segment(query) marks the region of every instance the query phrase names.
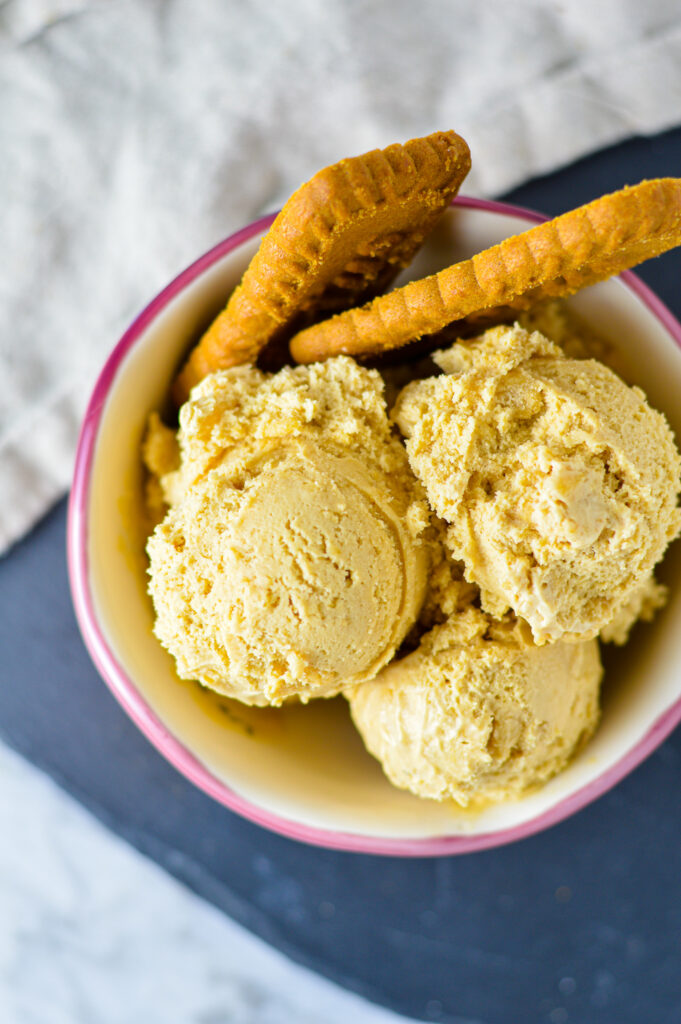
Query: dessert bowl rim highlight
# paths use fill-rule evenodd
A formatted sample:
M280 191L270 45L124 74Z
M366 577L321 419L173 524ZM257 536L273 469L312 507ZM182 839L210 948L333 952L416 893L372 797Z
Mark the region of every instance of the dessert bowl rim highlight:
M266 230L277 214L270 214L255 221L218 243L181 272L139 313L110 354L95 385L80 431L68 511L67 534L67 561L72 597L79 628L92 660L117 701L150 742L176 769L210 797L251 821L287 837L322 847L347 851L400 856L433 856L466 853L500 846L534 834L560 822L604 794L650 755L681 721L681 697L668 707L634 746L626 749L616 762L585 785L558 799L550 808L514 826L496 830L445 836L397 838L362 834L317 827L279 815L243 797L215 775L166 726L121 665L102 628L91 589L88 544L88 508L91 478L99 429L109 394L123 360L169 303L221 259ZM658 321L681 350L681 324L659 298L630 270L619 277ZM458 196L451 205L522 219L536 224L549 219L536 211L506 203Z

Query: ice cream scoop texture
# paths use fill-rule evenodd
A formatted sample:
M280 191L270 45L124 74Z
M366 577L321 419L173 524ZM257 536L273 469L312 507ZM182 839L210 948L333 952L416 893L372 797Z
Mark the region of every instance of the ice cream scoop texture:
M328 696L361 680L372 678L393 656L418 614L425 595L428 553L420 538L429 513L400 443L391 434L378 375L344 358L316 367L285 370L274 376L243 367L214 374L197 387L181 412L180 467L161 479L171 509L149 539L150 587L156 611L155 633L175 658L179 674L251 704L277 704L290 697Z
M529 623L537 642L590 639L611 622L646 580L681 525L677 503L681 464L671 431L663 415L651 408L640 389L627 386L615 373L597 361L566 358L558 347L537 332L530 333L517 326L493 328L474 341L461 341L435 357L445 374L406 386L392 414L405 437L410 464L425 487L431 507L448 522L447 541L454 557L466 563L466 578L480 586L483 609L499 619L510 609Z

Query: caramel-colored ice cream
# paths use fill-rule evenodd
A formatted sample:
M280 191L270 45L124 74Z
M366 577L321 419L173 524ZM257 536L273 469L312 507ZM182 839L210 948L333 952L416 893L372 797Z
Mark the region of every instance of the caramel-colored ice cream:
M421 538L430 515L401 443L391 435L379 375L342 356L323 364L266 374L247 366L212 374L195 389L180 414L179 467L161 476L161 489L170 509L149 540L150 588L156 611L155 633L176 659L179 676L200 682L248 704L281 703L285 698L326 696L374 676L390 660L418 616L425 594L429 551ZM168 452L168 466L175 460L168 444L152 436L162 429L156 421L146 445L148 454Z
M382 378L346 357L268 375L246 365L207 376L181 410L178 434L152 415L143 451L149 470L148 507L158 523L148 543L156 635L176 659L178 673L252 705L345 693L360 735L394 784L425 797L475 804L517 797L560 771L596 728L601 667L595 638L624 644L635 621L650 618L666 597L651 572L678 528L679 456L665 419L609 368L585 356L568 321L552 306L533 317L548 324L565 351L537 331L501 326L435 355L444 374L410 382L400 393L392 414L407 442L398 439L387 416Z
M441 800L452 799L463 805L516 797L559 772L595 729L599 715L599 687L602 674L597 641L533 645L527 628L515 620L496 622L472 606L428 632L415 652L387 666L376 679L346 692L355 723L367 747L380 762L391 783L422 796Z
M467 580L479 584L483 609L498 619L511 609L530 624L536 642L590 639L611 623L640 590L681 524L678 500L681 461L665 418L650 407L640 389L627 386L614 372L595 360L566 358L559 348L537 332L531 333L517 326L488 329L480 338L459 342L434 358L446 373L406 386L392 413L404 436L411 466L424 485L433 510L448 522L447 542L454 557L464 562Z
M665 605L668 595L668 588L658 583L652 573L631 593L627 601L622 605L613 619L600 631L599 638L602 642L623 645L628 641L631 630L637 622L651 622L657 611Z

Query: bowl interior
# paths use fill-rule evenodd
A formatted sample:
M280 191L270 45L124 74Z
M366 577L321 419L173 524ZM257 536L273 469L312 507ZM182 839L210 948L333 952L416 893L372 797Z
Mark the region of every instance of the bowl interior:
M212 265L153 314L118 365L104 401L94 449L86 508L88 581L94 617L100 632L100 665L116 694L144 727L145 705L160 723L152 740L184 771L182 747L212 776L211 792L233 806L247 802L246 814L267 823L270 815L306 827L385 840L498 834L528 824L599 780L626 757L635 764L635 749L681 696L681 672L678 662L681 632L681 587L672 592L669 604L652 625L639 625L624 651L605 648L606 681L602 724L593 740L561 775L521 800L472 812L451 803L424 801L391 787L355 733L343 698L274 710L249 708L178 680L173 662L152 635L152 608L146 592L145 537L139 447L149 412L161 407L181 352L217 310L236 283L260 241L258 233ZM627 380L641 385L654 405L665 412L681 438L681 351L662 323L633 291L618 280L595 286L570 300L575 309L613 342ZM481 249L528 226L526 218L461 205L453 210L409 271L415 278ZM680 553L676 544L668 554L659 577L670 582L678 574Z

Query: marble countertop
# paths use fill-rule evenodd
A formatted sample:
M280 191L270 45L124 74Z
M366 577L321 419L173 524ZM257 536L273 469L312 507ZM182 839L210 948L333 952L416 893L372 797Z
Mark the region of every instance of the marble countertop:
M0 950L0 1021L4 1024L316 1024L395 1024L406 1019L369 1004L287 959L195 895L102 826L49 779L0 742Z

